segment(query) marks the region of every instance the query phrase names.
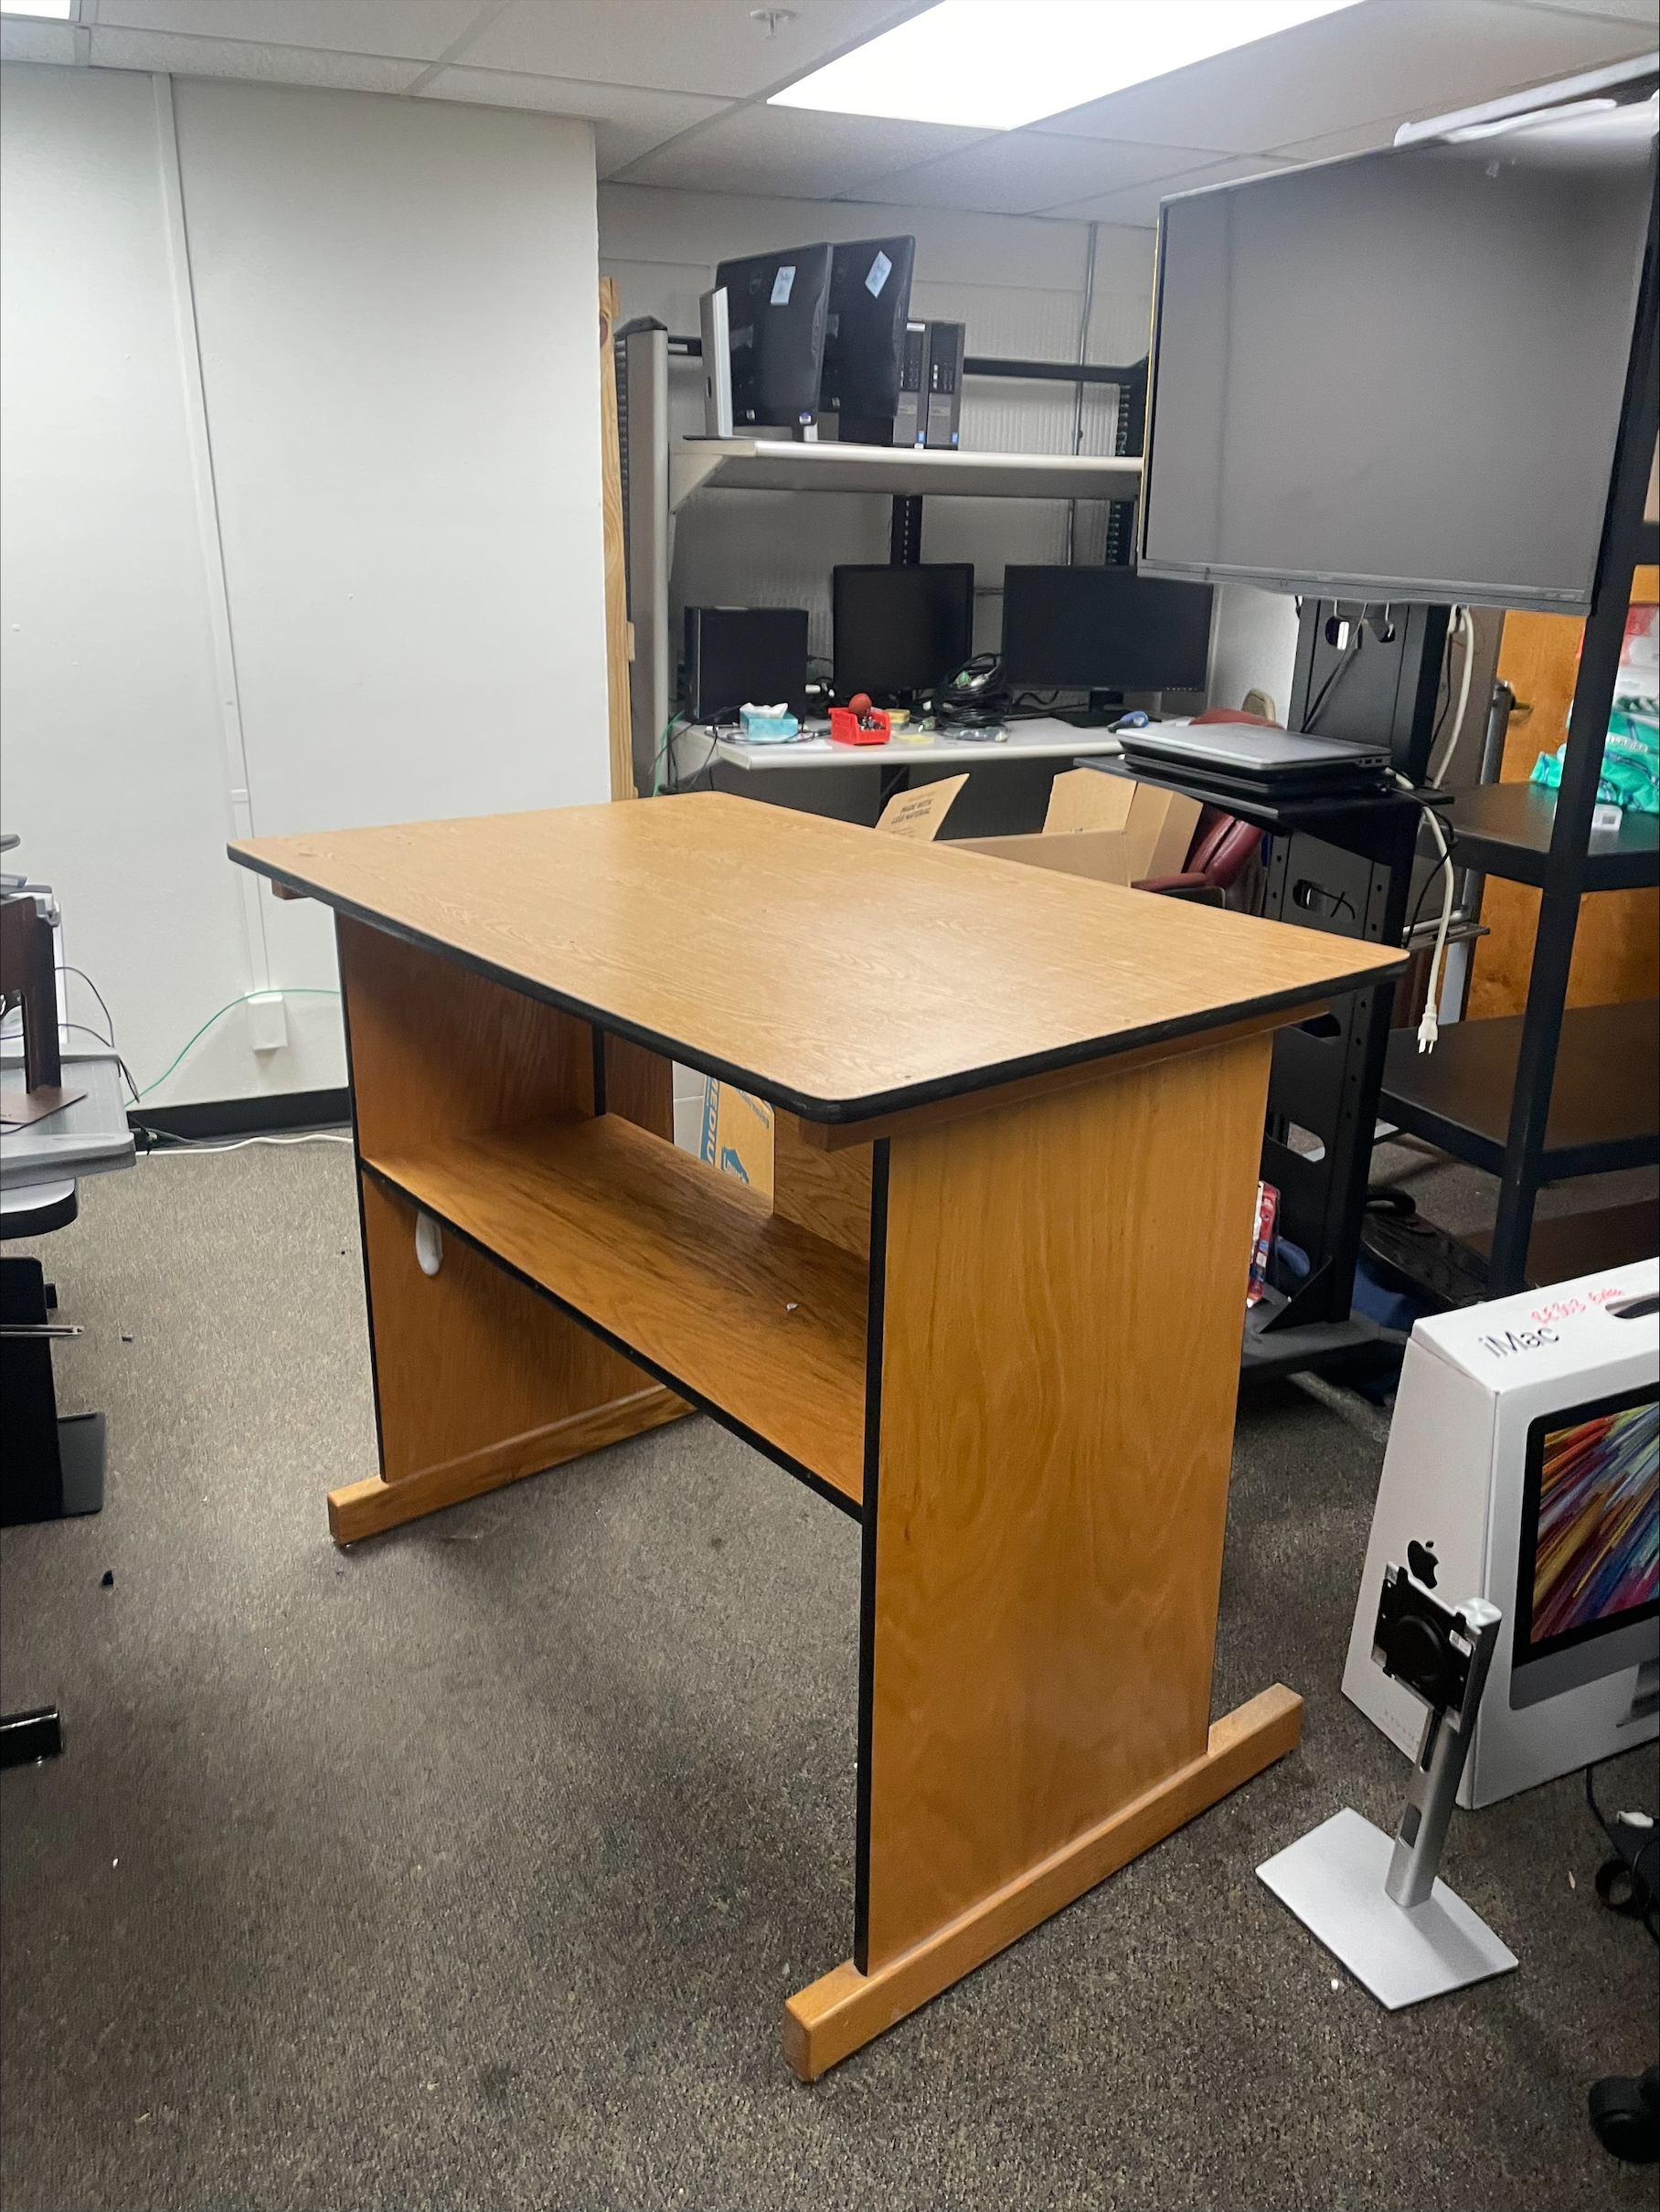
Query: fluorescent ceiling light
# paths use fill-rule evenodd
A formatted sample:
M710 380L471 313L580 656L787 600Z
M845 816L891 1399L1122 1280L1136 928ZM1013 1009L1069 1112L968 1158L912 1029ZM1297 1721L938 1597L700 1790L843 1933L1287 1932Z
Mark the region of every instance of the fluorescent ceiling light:
M1016 128L1352 5L1358 0L942 0L773 96L771 104L993 130Z
M0 15L63 21L71 19L75 10L75 0L0 0Z

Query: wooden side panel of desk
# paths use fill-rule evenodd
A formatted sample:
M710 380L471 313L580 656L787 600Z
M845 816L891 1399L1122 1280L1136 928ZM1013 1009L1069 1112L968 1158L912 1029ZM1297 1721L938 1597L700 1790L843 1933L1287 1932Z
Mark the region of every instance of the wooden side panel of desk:
M428 1278L415 1258L415 1211L359 1171L360 1204L381 1462L380 1475L329 1494L330 1533L347 1543L676 1418L688 1408L654 1378L458 1239L447 1239L440 1272ZM479 1134L561 1111L593 1111L595 1048L589 1025L345 917L337 929L359 1156ZM607 1039L606 1099L612 1111L664 1133L672 1121L668 1063L656 1055Z
M1155 1063L1052 1099L890 1143L875 1613L867 1959L877 1968L1205 1752L1241 1324L1272 1040L1263 1036Z

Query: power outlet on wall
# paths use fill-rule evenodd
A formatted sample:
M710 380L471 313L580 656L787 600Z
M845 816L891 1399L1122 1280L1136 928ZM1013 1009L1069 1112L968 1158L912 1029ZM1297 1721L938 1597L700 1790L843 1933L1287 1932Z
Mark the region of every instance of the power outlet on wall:
M285 1048L288 1042L284 996L281 991L269 991L253 994L246 1001L250 1043L256 1053L266 1053Z

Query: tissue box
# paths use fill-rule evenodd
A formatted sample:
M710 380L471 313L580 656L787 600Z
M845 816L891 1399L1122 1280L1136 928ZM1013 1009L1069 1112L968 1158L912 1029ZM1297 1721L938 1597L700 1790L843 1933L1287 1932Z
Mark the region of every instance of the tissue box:
M793 738L799 733L799 719L785 707L761 707L746 704L739 710L742 737L749 741L783 740Z

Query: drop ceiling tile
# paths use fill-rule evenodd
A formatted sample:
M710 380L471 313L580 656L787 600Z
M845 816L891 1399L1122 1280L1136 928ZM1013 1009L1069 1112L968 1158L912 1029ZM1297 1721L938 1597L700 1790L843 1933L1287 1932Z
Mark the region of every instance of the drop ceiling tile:
M1510 5L1521 6L1537 5L1555 12L1595 15L1645 25L1651 35L1647 42L1650 50L1655 48L1655 12L1653 0L1509 0Z
M515 0L455 57L470 65L601 81L619 80L703 94L746 97L777 89L925 4L920 0L793 0L793 17L771 34L751 16L752 0Z
M916 168L907 168L881 180L881 197L923 205L951 206L993 213L1022 215L1214 163L1213 152L1036 133L1026 130L994 135Z
M96 67L390 93L405 92L424 69L421 61L299 48L98 27L90 31L90 63Z
M1155 228L1159 204L1163 198L1255 175L1270 174L1291 165L1258 157L1237 157L1214 163L1206 168L1189 170L1172 179L1150 181L1072 204L1059 205L1045 211L1049 218L1144 228Z
M1623 58L1644 48L1644 26L1500 0L1367 0L1356 6L1046 120L1037 130L1249 154L1325 135L1392 115L1433 114Z
M269 47L289 47L433 61L484 14L483 0L97 0L96 19L99 27L171 33ZM90 21L95 12L89 5L81 12Z
M76 58L76 27L69 23L6 18L0 21L0 61L72 66Z
M603 180L698 122L721 113L729 103L712 98L452 66L437 72L421 86L422 96L522 108L591 120L595 125L596 169Z
M452 64L431 74L422 87L423 96L527 108L596 120L610 120L658 128L665 138L724 112L731 103L718 98L666 92L648 88L489 70Z
M1283 144L1272 150L1278 157L1299 162L1311 162L1385 147L1392 144L1397 128L1410 118L1406 115L1387 117Z
M952 152L981 134L968 131L753 104L735 109L630 165L623 181L681 189L807 198L832 198L848 195L925 157Z

